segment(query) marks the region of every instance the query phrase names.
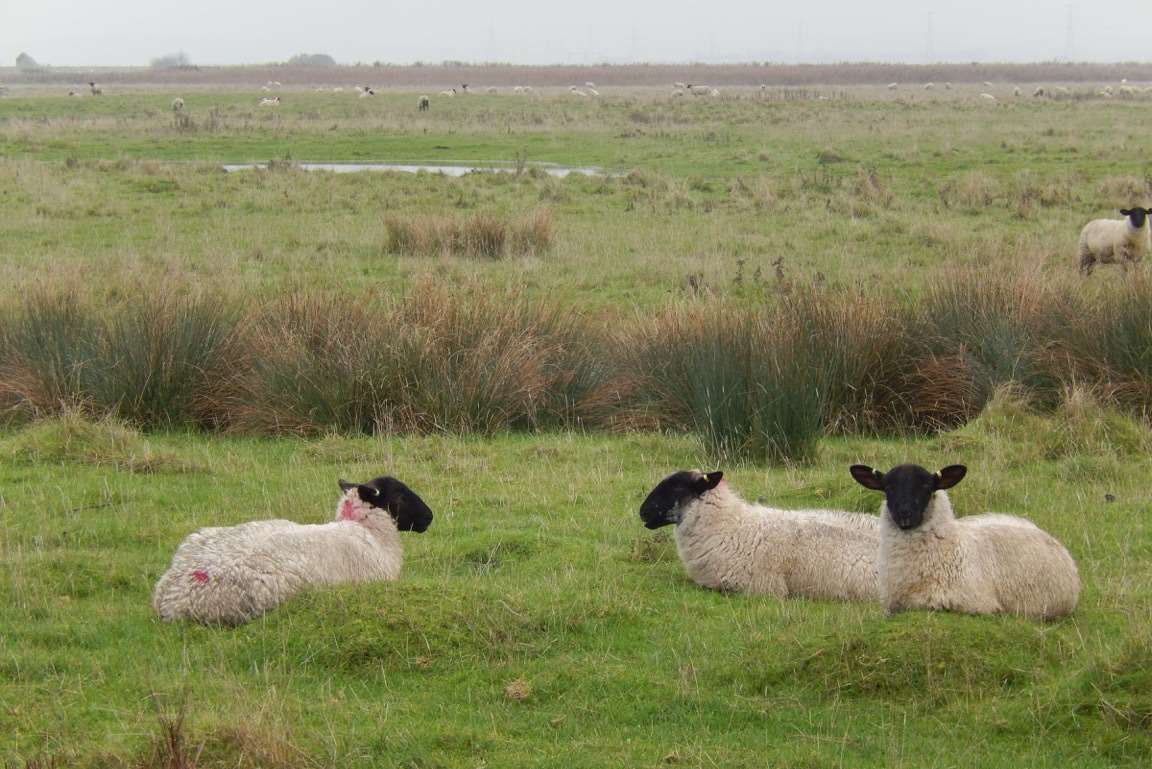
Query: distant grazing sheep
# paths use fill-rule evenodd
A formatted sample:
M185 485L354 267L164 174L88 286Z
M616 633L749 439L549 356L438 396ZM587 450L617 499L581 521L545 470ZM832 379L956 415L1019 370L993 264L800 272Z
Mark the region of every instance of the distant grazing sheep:
M522 94L524 91L524 87L518 85L513 87L513 93L518 94Z
M262 97L259 103L259 106L278 106L281 102L279 95L272 97Z
M945 82L943 87L947 90L951 90L953 85L949 82Z
M994 87L994 84L990 81L984 81L983 84L986 88L990 88Z
M745 502L723 480L723 472L679 471L667 477L653 489L640 508L640 518L649 530L675 524L674 538L681 561L691 580L706 588L790 597L875 601L878 597L876 558L879 545L879 520L875 516L824 510L786 510Z
M1032 93L1032 97L1042 97L1046 95L1046 89L1042 86L1038 86Z
M569 87L569 92L573 94L578 96L585 97L589 95L588 93L574 85Z
M418 111L423 112L429 110L430 106L430 98L426 95L421 95L418 100Z
M453 89L441 91L439 95L446 97L454 97L456 94L456 88L451 88Z
M95 96L103 95L103 87L92 81L89 81L88 85L89 85L91 94Z
M1085 275L1090 274L1097 263L1108 264L1119 262L1126 271L1128 263L1138 263L1152 248L1152 235L1149 224L1149 215L1152 209L1136 207L1120 210L1124 220L1100 219L1091 221L1082 228L1079 243L1079 269Z
M951 465L934 474L917 465L900 465L883 474L865 465L852 465L851 477L865 487L886 494L881 509L879 554L877 563L880 600L888 614L910 609L944 610L973 614L1011 614L1046 620L1068 615L1076 608L1080 591L1079 572L1069 552L1054 538L1026 519L998 513L955 518L946 490L956 485L967 474L964 465Z
M591 89L595 89L596 87L594 83L590 81L586 81L584 84L585 87Z
M68 93L69 98L70 97L80 97L83 95L79 92L74 90L70 90Z
M923 85L924 90L933 90L935 86L933 82L928 82Z
M498 93L498 89L494 86L490 86L486 89L486 93L490 95L495 95Z
M170 566L156 584L151 605L164 621L184 619L206 624L238 625L252 620L308 587L397 579L403 560L398 531L425 532L434 517L424 501L403 483L391 477L381 477L364 484L339 483L342 493L334 522L306 525L284 520L262 520L236 526L203 528L187 537L176 550Z
M1016 97L1020 97L1022 93L1020 88L1018 86L1013 88L1013 95Z
M181 97L177 97L173 99L171 104L171 108L173 112L182 112L185 107L185 102Z
M993 102L997 101L996 97L991 94L984 93L979 94L979 98L989 102Z
M897 90L899 86L899 84L895 82L891 82L893 83L890 83L885 87L889 90Z

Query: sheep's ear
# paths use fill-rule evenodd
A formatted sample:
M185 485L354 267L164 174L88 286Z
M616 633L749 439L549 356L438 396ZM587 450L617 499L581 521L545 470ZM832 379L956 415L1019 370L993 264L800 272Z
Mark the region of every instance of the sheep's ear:
M1129 216L1132 212L1132 210L1130 209L1121 209L1120 211L1121 215L1125 216Z
M702 493L715 488L720 483L723 478L723 472L718 470L704 475L696 481L697 493Z
M347 481L343 479L339 479L338 482L340 489L345 492L358 485Z
M952 465L941 469L936 475L936 489L941 490L950 488L956 485L966 476L967 469L964 465Z
M858 483L866 488L873 490L880 491L884 491L884 476L881 472L866 465L858 464L850 467L849 471L852 476Z

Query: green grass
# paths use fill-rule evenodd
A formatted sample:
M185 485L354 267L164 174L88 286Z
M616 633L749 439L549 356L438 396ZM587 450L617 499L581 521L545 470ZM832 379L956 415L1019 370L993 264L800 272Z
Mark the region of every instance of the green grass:
M249 440L156 435L131 439L180 467L106 464L96 439L64 451L59 430L40 427L5 438L1 445L23 458L0 467L5 515L0 587L0 762L51 756L68 767L146 765L164 718L186 708L183 742L200 766L584 766L677 764L691 766L1142 766L1152 757L1147 677L1151 532L1141 512L1151 465L1146 452L1116 454L1086 445L1074 453L1010 463L1017 443L997 429L966 436L963 456L973 471L953 498L961 514L992 508L1025 514L1066 542L1078 561L1086 587L1076 616L1057 624L915 613L885 620L878 606L768 599L703 591L683 576L668 533L643 530L635 512L650 486L672 468L702 466L703 447L688 440L642 434L608 439L559 434L534 437L383 439ZM401 582L312 592L244 628L228 631L159 623L150 613L149 592L180 539L195 527L269 517L324 521L337 496L336 477L368 477L382 471L407 479L436 511L428 533L404 537L406 564ZM871 511L876 500L853 485L844 469L853 460L883 465L910 458L935 466L959 455L943 440L903 443L835 439L822 445L820 466L804 471L725 466L736 489L786 505L832 505ZM504 692L513 681L529 691L522 700ZM1114 464L1115 473L1084 472L1102 461Z

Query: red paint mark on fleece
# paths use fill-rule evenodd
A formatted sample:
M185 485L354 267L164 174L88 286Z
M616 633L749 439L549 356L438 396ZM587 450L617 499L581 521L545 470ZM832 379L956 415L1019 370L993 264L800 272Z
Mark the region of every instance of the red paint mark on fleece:
M192 576L195 581L200 584L204 584L209 581L209 577L208 573L202 570L196 570L192 572Z
M355 508L351 499L344 499L341 506L340 513L341 520L356 520L356 515Z

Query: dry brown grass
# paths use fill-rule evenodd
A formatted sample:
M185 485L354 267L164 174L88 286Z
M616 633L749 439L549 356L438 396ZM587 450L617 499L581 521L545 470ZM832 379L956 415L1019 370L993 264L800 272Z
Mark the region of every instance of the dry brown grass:
M541 256L551 249L554 239L554 226L551 212L547 209L536 209L518 218L503 217L490 213L478 213L465 219L433 214L422 214L389 217L385 220L387 252L408 256L436 257L441 256L462 256L498 259L508 256Z

